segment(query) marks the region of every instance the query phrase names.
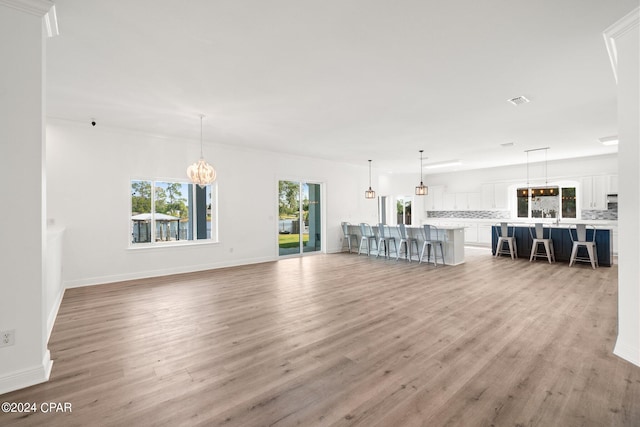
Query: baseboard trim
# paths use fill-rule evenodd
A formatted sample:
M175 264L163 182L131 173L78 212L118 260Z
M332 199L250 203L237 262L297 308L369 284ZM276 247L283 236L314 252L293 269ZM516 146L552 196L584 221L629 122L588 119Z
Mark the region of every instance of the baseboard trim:
M271 257L262 257L249 259L245 259L240 261L227 261L223 262L170 268L164 269L140 271L133 273L114 275L93 277L89 278L66 281L64 283L64 288L72 288L97 285L124 281L141 279L194 272L246 265L268 262L273 262L277 260L277 257L269 256Z
M53 362L50 357L50 353L47 349L40 365L14 372L0 377L0 395L28 387L48 381L52 370Z
M624 344L618 339L615 346L613 353L617 356L635 365L640 366L640 349L631 347Z
M64 294L64 288L62 288L57 297L53 307L50 312L47 319L47 344L50 338L60 306L62 302Z

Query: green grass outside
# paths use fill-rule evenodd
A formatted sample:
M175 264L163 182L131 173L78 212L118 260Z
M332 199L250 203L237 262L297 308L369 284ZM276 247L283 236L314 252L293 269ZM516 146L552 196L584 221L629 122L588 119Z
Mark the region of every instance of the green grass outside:
M299 247L299 234L279 234L279 248L294 248ZM307 243L309 238L308 234L303 234L303 244Z

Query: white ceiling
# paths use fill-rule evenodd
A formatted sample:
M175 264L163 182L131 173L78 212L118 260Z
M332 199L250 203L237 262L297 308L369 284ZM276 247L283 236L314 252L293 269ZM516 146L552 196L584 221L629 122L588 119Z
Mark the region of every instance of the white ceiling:
M418 172L420 148L425 150L425 165L455 159L463 161L460 170L527 162L525 150L549 146L548 160L616 152L616 147L603 147L597 139L616 134L616 86L601 32L638 5L638 0L469 0L457 1L409 0L213 0L132 0L128 1L56 0L60 36L47 40L47 116L88 123L95 118L99 126L122 128L163 136L200 139L199 115L203 113L205 142L245 146L338 160L366 166L369 158L380 172ZM505 100L522 94L533 102L516 107ZM510 141L516 144L508 149L499 145Z

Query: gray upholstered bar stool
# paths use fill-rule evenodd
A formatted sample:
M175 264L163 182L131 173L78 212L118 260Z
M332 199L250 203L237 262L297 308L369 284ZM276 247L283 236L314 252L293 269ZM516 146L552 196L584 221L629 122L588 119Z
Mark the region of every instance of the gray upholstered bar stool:
M367 253L368 257L370 255L371 245L372 241L376 245L376 249L378 249L377 243L376 241L376 237L370 225L366 223L360 223L359 225L361 233L361 238L358 252L358 256L362 250L364 245L366 244Z
M345 241L347 242L348 246L349 253L353 252L352 251L352 246L351 242L354 238L357 246L358 243L357 238L357 235L352 233L350 229L351 225L349 222L342 222L341 225L343 234L343 238L342 247L344 247Z
M424 224L423 227L424 241L420 255L420 263L422 263L425 251L427 248L427 262L429 261L431 249L433 248L434 265L437 267L437 254L436 247L439 246L440 247L442 263L444 264L444 248L443 241L439 239L439 233L437 227L428 224Z
M569 233L573 244L569 265L570 267L577 261L586 262L590 262L593 269L598 268L598 263L595 239L596 237L596 230L594 226L582 224L577 224L569 229ZM578 250L581 246L586 248L589 257L578 257ZM592 236L590 240L587 239L587 229L592 229Z
M501 254L510 255L512 259L517 258L517 245L515 237L515 228L513 225L509 225L507 222L502 222L494 228L498 239L497 241L495 257ZM506 242L508 249L503 248Z
M412 244L415 244L416 254L419 254L418 242L417 238L409 236L407 232L406 226L403 224L398 224L398 231L400 238L396 259L397 261L400 255L400 251L404 243L405 249L405 259L406 257L410 263L412 259Z
M542 257L546 257L549 263L555 262L555 256L553 244L551 237L550 230L548 232L548 237L545 238L544 233L544 228L542 223L536 223L534 226L529 228L529 232L532 239L533 240L530 257L530 262L540 256ZM539 252L539 245L542 244L544 248L544 252Z

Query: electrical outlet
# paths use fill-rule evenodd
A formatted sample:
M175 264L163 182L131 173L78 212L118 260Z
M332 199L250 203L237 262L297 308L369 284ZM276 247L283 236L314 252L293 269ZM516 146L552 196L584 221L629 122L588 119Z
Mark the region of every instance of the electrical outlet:
M5 347L14 345L15 341L15 331L13 330L8 330L6 331L1 331L0 334L0 347Z

